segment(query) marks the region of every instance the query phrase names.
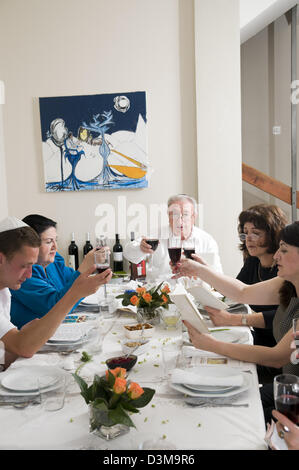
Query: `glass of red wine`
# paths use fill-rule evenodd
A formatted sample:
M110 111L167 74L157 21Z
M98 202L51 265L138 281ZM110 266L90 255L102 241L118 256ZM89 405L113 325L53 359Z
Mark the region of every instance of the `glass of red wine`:
M101 239L97 239L97 248L94 255L94 261L96 265L96 271L98 274L103 272L107 269L110 268L110 252L107 246L107 239L104 237L99 238ZM104 291L105 299L107 299L107 295L106 284L104 284Z
M299 423L299 379L296 375L288 374L282 374L274 377L274 396L275 406L276 410L284 415L293 422L298 425Z
M172 236L174 237L169 237L168 242L168 251L171 262L174 266L179 262L181 257L182 245L181 239L180 237L176 237Z
M149 236L151 237L146 238L146 243L151 246L152 250L155 251L156 251L157 248L159 243L159 239L157 237L153 237ZM153 254L151 254L149 260L149 268L148 266L149 271L152 271L153 269Z
M185 257L189 259L192 259L192 254L195 254L195 241L193 237L189 237L189 238L183 241L183 248Z

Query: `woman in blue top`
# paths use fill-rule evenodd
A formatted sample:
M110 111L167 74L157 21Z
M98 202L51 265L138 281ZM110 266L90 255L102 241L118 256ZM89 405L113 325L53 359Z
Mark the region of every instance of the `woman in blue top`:
M24 282L19 290L11 290L11 321L19 328L33 319L43 317L65 294L79 275L87 271L94 263L94 253L95 249L90 251L86 256L77 271L65 266L64 259L57 251L57 241L56 222L43 216L34 214L24 218L23 221L34 229L40 235L41 241L41 245L39 252L38 262L32 267L32 277L28 279ZM81 300L72 308L74 308L79 304Z

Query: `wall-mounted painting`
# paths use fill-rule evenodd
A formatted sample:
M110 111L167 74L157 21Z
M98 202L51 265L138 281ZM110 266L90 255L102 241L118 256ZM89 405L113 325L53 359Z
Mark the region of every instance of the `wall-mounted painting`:
M121 93L39 98L42 141L42 151L44 166L46 192L111 189L144 188L148 186L147 170L148 166L147 138L146 99L145 92Z

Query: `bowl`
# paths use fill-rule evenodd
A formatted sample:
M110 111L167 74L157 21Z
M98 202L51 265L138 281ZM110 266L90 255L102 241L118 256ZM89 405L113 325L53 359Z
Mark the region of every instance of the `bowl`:
M148 338L152 336L154 331L154 326L148 323L143 323L144 327L143 332L142 330L142 326L141 322L136 324L126 325L124 326L125 336L130 339L135 339Z
M137 356L132 354L131 355L125 356L119 356L110 358L106 360L106 365L107 365L109 369L115 369L116 367L120 367L125 369L128 371L133 368L137 361Z

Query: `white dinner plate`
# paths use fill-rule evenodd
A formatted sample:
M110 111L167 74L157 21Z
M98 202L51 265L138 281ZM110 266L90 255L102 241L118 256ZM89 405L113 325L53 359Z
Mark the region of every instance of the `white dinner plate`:
M220 327L218 331L211 332L211 335L217 340L229 343L246 343L248 340L248 332L246 331L237 331L233 329L232 329L221 331Z
M219 393L226 392L236 387L234 386L214 386L198 385L188 384L184 384L184 386L191 390L196 391L206 392Z
M173 389L178 391L188 396L195 397L221 397L219 396L228 397L237 395L249 389L250 385L250 378L249 374L243 373L241 372L243 379L243 384L239 387L235 387L229 390L229 391L217 393L218 392L211 392L199 391L191 390L182 384L178 384L170 383L169 384Z
M38 378L45 376L49 377L49 382L53 382L53 379L57 379L57 385L59 384L58 379L66 374L62 369L52 366L25 366L8 371L2 375L6 375L1 379L1 385L7 389L15 392L30 393L38 391ZM50 388L55 390L55 384Z

